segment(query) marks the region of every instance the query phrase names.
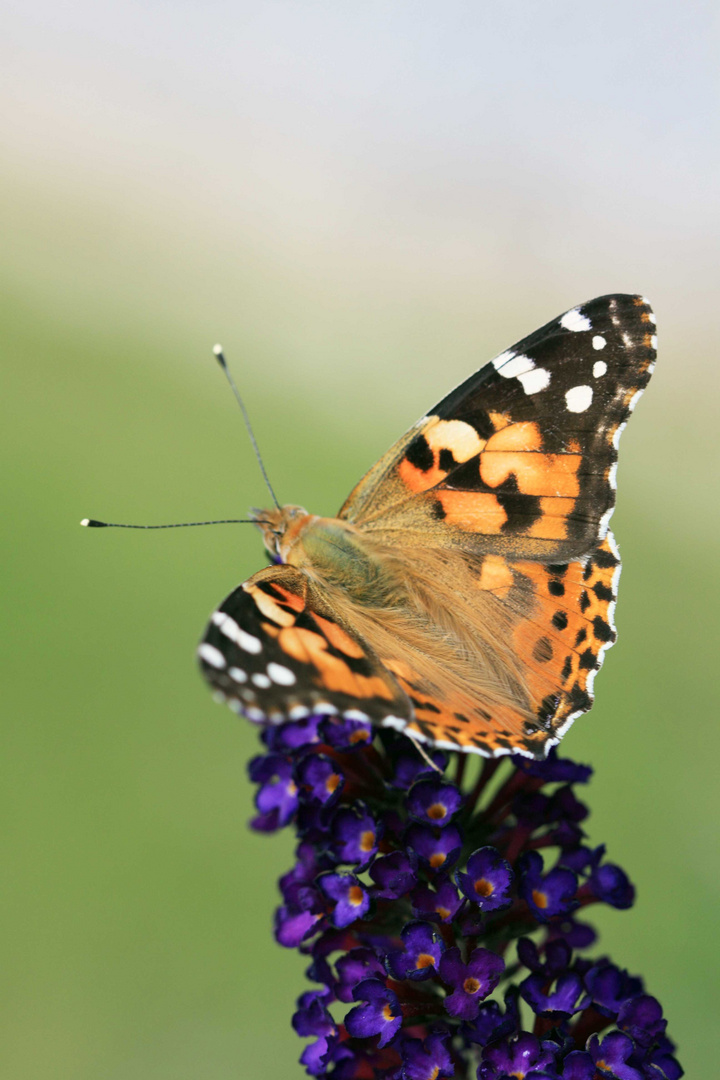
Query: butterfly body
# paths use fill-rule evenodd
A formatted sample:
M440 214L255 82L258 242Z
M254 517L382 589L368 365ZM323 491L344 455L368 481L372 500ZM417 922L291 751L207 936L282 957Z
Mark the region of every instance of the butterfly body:
M199 650L202 672L233 709L261 722L280 722L323 710L393 727L429 744L491 755L513 752L541 757L592 700L592 681L615 634L613 619L620 556L607 526L614 502L618 436L650 375L655 354L653 315L643 297L611 295L573 309L486 365L408 431L355 488L336 518L321 518L295 506L255 512L267 549L277 563L234 590L213 615Z

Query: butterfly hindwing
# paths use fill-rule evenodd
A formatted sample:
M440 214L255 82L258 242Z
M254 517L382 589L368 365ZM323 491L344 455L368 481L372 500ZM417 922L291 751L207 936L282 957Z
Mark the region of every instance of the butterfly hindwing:
M451 393L395 445L356 487L338 515L375 533L389 532L401 542L416 543L420 533L424 543L479 553L494 552L510 557L558 562L589 553L606 532L615 499L618 436L651 374L655 356L654 316L647 302L640 296L613 295L599 298L566 313L506 351Z
M202 673L216 691L234 708L252 720L279 723L317 713L340 714L381 724L390 715L399 722L412 718L411 706L390 672L384 667L366 643L329 606L303 572L291 566L275 566L261 571L233 591L212 615L198 650Z

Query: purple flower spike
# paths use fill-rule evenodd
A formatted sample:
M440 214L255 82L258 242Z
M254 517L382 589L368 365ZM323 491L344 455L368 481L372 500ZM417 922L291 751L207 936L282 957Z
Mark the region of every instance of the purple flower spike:
M420 885L413 892L411 897L414 913L424 919L429 919L435 922L450 923L455 917L463 902L456 889L448 877L437 881L435 891L426 885Z
M336 903L331 917L334 925L338 928L344 928L356 920L361 918L368 912L370 905L370 899L367 892L354 875L337 873L325 873L318 877L317 884L328 899Z
M450 1032L432 1032L424 1041L409 1039L404 1042L401 1050L403 1062L403 1080L439 1080L454 1076L454 1068L450 1054L446 1046Z
M379 899L398 899L410 891L416 883L416 861L401 851L395 851L390 854L379 858L374 861L369 871L371 879L377 884L372 894Z
M527 904L535 918L542 922L567 913L577 906L576 894L577 890L577 877L572 871L559 867L543 875L543 861L539 853L532 851L522 856L519 867L521 873L520 894Z
M405 836L405 844L418 855L421 861L433 870L446 872L457 860L460 854L462 846L462 838L460 832L453 824L441 829L434 829L418 824L411 824L408 829Z
M333 819L332 828L333 850L339 862L358 864L358 871L366 867L377 851L378 840L381 832L380 828L365 806L358 803L356 809L344 808L337 811Z
M483 912L491 912L508 906L512 901L510 891L513 879L512 869L494 847L484 847L474 852L468 860L467 873L457 873L457 881L465 896L478 905Z
M393 977L401 981L407 979L418 981L427 979L437 974L437 970L443 950L443 946L436 936L432 925L422 922L410 922L403 928L400 935L405 949L388 953L387 959L388 968Z
M462 962L459 947L452 947L445 952L440 961L440 977L453 991L445 1000L445 1008L450 1015L465 1020L472 1020L477 1016L482 1000L495 988L505 967L503 959L495 953L483 948L474 949L467 964Z
M302 797L312 802L317 802L324 805L333 804L337 802L343 791L344 779L342 773L328 757L318 754L309 754L300 761L296 771L296 778Z
M478 1070L478 1080L492 1080L510 1077L521 1079L533 1077L556 1076L555 1067L555 1055L553 1051L543 1046L535 1036L527 1033L522 1033L517 1037L507 1038L484 1049L482 1063Z
M422 823L443 829L451 820L462 804L462 797L456 786L433 780L421 780L412 787L408 799L408 811L410 816Z
M397 995L378 979L367 979L356 986L353 997L368 1004L358 1006L349 1012L345 1020L345 1025L350 1035L356 1038L366 1038L379 1035L378 1047L383 1048L395 1035L402 1024L402 1015Z
M261 737L269 751L251 763L250 774L258 785L256 829L272 831L292 821L297 835L295 864L279 881L283 904L276 913L276 939L310 959L306 973L317 989L301 996L292 1026L309 1041L299 1057L308 1074L321 1080L445 1080L455 1076L470 1080L676 1080L682 1076L658 1001L646 994L642 981L604 959L594 962L581 953L596 940L593 928L575 920L574 909L599 902L626 908L635 894L624 872L605 860L605 846L590 847L581 828L588 809L576 799L572 786L587 781L590 769L558 758L554 750L545 762L524 759L485 761L477 771L460 755L432 752L438 769L450 768L455 784L432 770L398 732L374 729L357 712L349 716L315 717L266 729ZM504 960L499 953L516 941L518 964ZM557 860L542 866L545 848L558 850ZM504 1004L494 998L503 977ZM336 1006L348 1012L342 1024Z
M548 978L541 974L531 974L520 986L520 993L536 1014L556 1020L562 1020L587 1007L590 1002L590 995L585 992L582 978L574 972L565 972L554 981L554 986L547 988Z
M644 1080L643 1073L627 1063L634 1050L634 1044L628 1036L620 1032L612 1032L603 1039L601 1044L598 1035L593 1035L589 1040L587 1048L596 1068L601 1075L611 1077L617 1080Z

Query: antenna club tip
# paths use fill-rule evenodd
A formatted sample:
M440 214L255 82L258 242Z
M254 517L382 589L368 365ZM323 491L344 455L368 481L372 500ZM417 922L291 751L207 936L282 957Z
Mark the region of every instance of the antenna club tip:
M106 527L106 523L93 519L85 518L80 521L81 526L86 527Z
M90 524L90 519L86 518L83 518L80 523L80 525L84 527L88 527Z
M218 357L222 356L223 352L223 348L220 343L214 345L212 350L215 356Z

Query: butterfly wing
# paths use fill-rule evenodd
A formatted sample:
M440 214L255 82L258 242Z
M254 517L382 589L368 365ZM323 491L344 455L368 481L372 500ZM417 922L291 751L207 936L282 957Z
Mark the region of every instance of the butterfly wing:
M412 720L412 707L390 671L382 664L369 645L353 630L304 573L292 566L267 567L236 588L212 615L197 651L203 676L231 707L254 721L279 723L317 713L340 714L381 724L391 717L397 726Z
M646 300L636 295L602 296L568 312L516 344L459 386L403 437L357 485L338 515L394 544L453 547L477 554L496 553L507 557L555 562L589 554L606 533L615 498L618 438L651 374L655 356L655 319Z

